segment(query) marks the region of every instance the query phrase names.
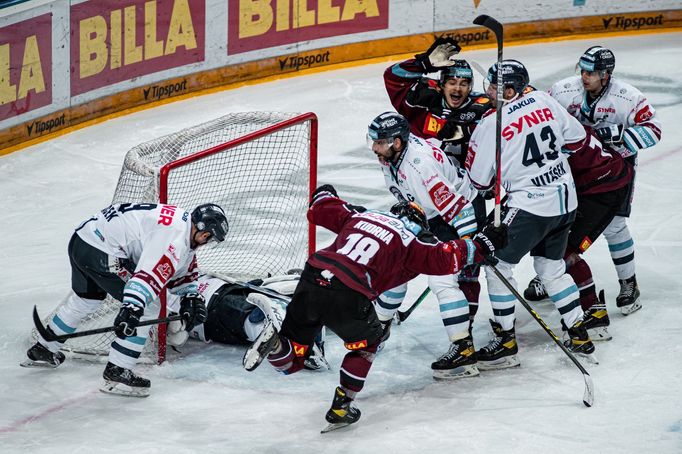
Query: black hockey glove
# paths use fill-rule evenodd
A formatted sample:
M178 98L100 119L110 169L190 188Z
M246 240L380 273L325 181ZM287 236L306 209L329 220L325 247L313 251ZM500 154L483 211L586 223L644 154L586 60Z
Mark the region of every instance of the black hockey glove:
M437 138L445 142L455 142L465 138L465 128L453 121L447 121L438 133Z
M311 206L320 198L325 196L329 196L338 197L338 195L334 187L330 184L324 184L326 185L319 186L313 193L311 197L311 201L309 206Z
M114 321L114 325L117 327L115 331L116 336L122 339L129 337L136 336L137 333L136 328L138 326L140 319L144 312L144 309L140 306L132 304L127 304L122 306Z
M457 54L458 54L461 49L457 42L452 38L448 38L438 37L426 52L415 55L415 60L423 67L425 72L429 73L439 71L440 69L454 65L454 61L449 58Z
M489 224L484 227L482 231L478 233L474 236L473 240L476 245L476 252L474 262L479 263L489 259L493 254L497 250L505 247L507 243L507 228L506 224L501 224L498 228L491 224Z
M612 125L612 126L601 128L596 129L595 132L603 145L620 146L623 141L623 135L624 129L623 125Z
M345 205L349 210L354 211L359 213L363 213L368 210L364 206L351 204L350 203L346 203Z
M180 313L185 323L185 330L189 332L196 326L205 322L207 318L207 310L204 297L197 293L190 293L182 296L180 306Z

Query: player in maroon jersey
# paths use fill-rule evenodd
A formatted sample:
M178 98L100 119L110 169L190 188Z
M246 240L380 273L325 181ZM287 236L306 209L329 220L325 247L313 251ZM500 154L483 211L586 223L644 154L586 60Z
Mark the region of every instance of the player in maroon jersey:
M629 186L634 177L634 168L617 152L603 147L591 127L585 126L587 136L580 149L571 155L568 159L576 186L578 205L576 218L570 229L567 248L564 257L568 273L572 276L580 292L580 302L585 315L585 326L593 340L609 340L613 337L608 333L609 319L602 290L597 296L592 274L588 264L581 256L605 230L628 197ZM538 278L534 278L524 292L525 298L536 302L548 296Z
M383 334L372 303L382 292L404 283L420 274L446 275L455 273L464 266L480 262L506 243L506 227L487 226L472 239L440 242L428 231L428 224L422 208L412 202L405 202L395 210L396 214L365 210L348 204L339 198L331 185L323 185L314 192L308 216L311 222L338 234L332 245L315 253L309 258L293 296L279 334L268 325L244 356L244 368L254 370L265 357L279 371L286 375L300 370L316 334L322 326L327 326L341 338L349 351L343 360L340 373L340 386L336 388L332 406L325 416L332 429L357 422L361 412L350 405L356 394L362 389Z

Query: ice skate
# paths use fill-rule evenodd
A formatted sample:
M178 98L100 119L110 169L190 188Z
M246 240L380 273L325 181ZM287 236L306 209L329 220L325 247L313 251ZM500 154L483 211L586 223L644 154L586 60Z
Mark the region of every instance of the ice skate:
M329 425L322 430L321 433L325 433L345 427L355 423L360 419L361 411L352 405L353 400L349 398L343 390L338 386L335 391L333 402L331 407L326 414L325 418Z
M599 302L595 304L585 311L583 321L589 335L592 341L608 341L612 339L612 335L608 332L608 328L610 322L605 302L604 292L602 289L599 294Z
M246 351L243 358L243 366L248 371L253 371L259 366L265 357L279 345L279 337L272 321L268 321L258 337Z
M114 363L108 362L103 373L104 384L99 390L105 393L114 394L131 397L148 397L150 392L151 383L148 379L138 376L129 369L117 366Z
M540 301L549 297L541 281L540 277L536 275L529 283L527 288L524 291L523 295L526 300L535 302Z
M628 315L642 308L640 300L640 292L637 285L636 276L633 275L632 277L624 280L619 280L620 286L620 292L616 299L616 305L620 308L623 315Z
M500 324L490 320L494 335L489 344L476 352L479 370L490 370L501 369L519 366L520 363L517 357L518 347L515 336L515 329L513 328L507 331L503 331Z
M570 339L565 341L564 344L571 352L586 359L593 364L598 364L598 360L594 354L595 350L594 345L589 336L585 327L583 319L579 319L573 326L567 330Z
M467 337L454 342L450 346L448 351L444 354L436 361L431 364L434 379L454 379L479 375L479 371L477 365L476 353L474 347L472 337Z
M19 364L23 367L42 367L55 368L65 361L65 355L61 352L52 352L46 347L39 343L35 343L27 352L27 359Z

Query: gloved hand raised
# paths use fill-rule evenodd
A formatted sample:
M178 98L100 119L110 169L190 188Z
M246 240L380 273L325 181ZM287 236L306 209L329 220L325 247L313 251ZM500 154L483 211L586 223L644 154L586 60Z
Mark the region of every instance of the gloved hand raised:
M435 72L446 67L454 65L454 61L449 58L459 53L461 48L453 38L448 38L438 37L425 53L415 55L416 60L424 69L426 73Z
M310 205L311 207L315 202L318 199L325 196L329 196L338 197L338 195L334 187L330 184L325 184L319 187L312 193Z

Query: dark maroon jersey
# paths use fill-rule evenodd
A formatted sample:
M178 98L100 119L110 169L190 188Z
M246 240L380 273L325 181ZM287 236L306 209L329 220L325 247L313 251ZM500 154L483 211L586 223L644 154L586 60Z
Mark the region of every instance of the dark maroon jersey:
M473 257L474 245L470 250L465 241L459 240L443 243L436 241L431 235L418 237L400 220L389 214L374 211L356 212L349 209L343 200L330 196L317 198L308 212L308 219L313 223L337 233L334 243L328 247L318 251L309 258L308 263L316 268L329 270L348 287L361 293L371 299L375 299L383 292L406 282L420 274L439 275L455 274L467 263L467 252Z
M622 156L617 152L603 148L599 140L589 126L585 126L587 135L585 141L570 155L568 159L575 182L578 195L596 194L613 191L621 188L630 183L634 175L632 166L626 162Z

